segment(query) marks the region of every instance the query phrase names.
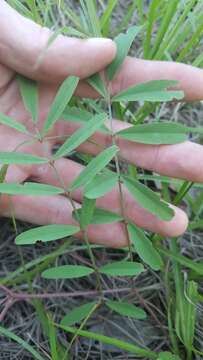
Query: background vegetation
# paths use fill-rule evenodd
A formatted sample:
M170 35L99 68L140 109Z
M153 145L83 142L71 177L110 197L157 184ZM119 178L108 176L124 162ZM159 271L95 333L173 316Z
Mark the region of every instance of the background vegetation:
M141 307L147 314L146 319L122 315L106 306L100 306L95 313L94 303L87 309L80 309L79 314L86 314L79 322L87 333L69 328L69 332L64 331L57 325L70 310L75 309L85 303L95 301L95 277L65 280L46 280L41 277L41 273L50 266L69 264L89 265L89 258L86 245L74 238L55 242L20 248L15 245L16 230L20 233L30 228L29 224L16 223L11 220L1 220L1 236L0 251L1 265L0 272L1 278L0 283L18 293L63 293L63 296L50 296L45 299L21 298L16 301L5 315L0 330L0 358L5 359L84 359L159 359L153 354L168 351L174 354L174 357L166 353L158 360L195 359L200 360L203 356L202 309L202 279L203 267L201 260L203 255L201 238L203 226L202 214L203 206L203 186L163 177L129 166L127 170L132 176L136 175L146 185L160 192L165 200L181 205L188 213L190 220L189 228L184 236L178 239L163 239L160 243L158 237L152 237L161 247L161 253L165 260L165 268L158 272L149 267L132 281L125 277L110 277L106 275L101 276L102 288L106 291L104 300L121 300ZM59 32L84 37L97 34L101 30L103 36L115 37L121 32L126 31L130 24L141 27L131 50L132 54L143 58L179 61L203 67L202 37L203 27L203 1L186 0L118 1L97 1L98 18L95 17L92 1L26 1L10 0L9 3L25 15L40 23L53 29L55 37ZM113 106L114 115L121 120L141 123L145 121L162 118L195 127L202 126L202 102L190 104L146 103L128 103L120 102ZM91 246L98 267L114 261L119 261L125 257L127 250L117 250ZM73 100L73 104L92 112L104 105L100 101ZM73 157L86 165L91 158L75 151ZM95 332L109 337L109 341L95 336ZM193 140L201 142L199 135L194 135ZM4 301L5 295L2 287L1 298ZM89 4L88 15L83 10ZM122 168L126 171L126 164L121 164ZM73 339L70 330L75 334ZM78 312L72 316L78 317ZM143 355L140 349L144 349Z

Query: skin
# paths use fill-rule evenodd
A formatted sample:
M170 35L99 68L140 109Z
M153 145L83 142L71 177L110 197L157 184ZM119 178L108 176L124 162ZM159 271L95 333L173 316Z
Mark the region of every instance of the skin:
M82 40L59 36L48 50L44 51L51 32L18 14L3 1L0 3L0 111L24 124L30 132L35 132L31 120L22 103L15 77L16 72L38 81L40 96L38 129L41 129L59 85L68 75L75 75L84 79L92 74L105 68L113 59L116 53L116 46L110 39L96 39ZM120 155L128 162L160 174L203 183L203 146L194 143L188 142L176 145L168 145L154 146L133 143L119 139ZM180 81L177 88L185 91L185 101L203 100L203 70L191 66L170 62L149 61L128 57L111 85L112 95L122 90L138 83L155 79L175 79ZM12 209L16 218L36 224L65 223L75 224L72 218L72 207L68 200L62 196L38 197L12 196ZM186 230L188 222L186 214L179 208L174 207L174 217L170 222L162 221L140 207L130 195L126 188L122 188L125 195L125 203L126 215L140 227L167 236L179 236ZM31 179L40 183L60 185L52 168L48 165L34 166L10 166L6 178L7 182L23 182ZM123 224L118 223L107 225L91 225L88 231L89 239L96 243L114 247L118 247L127 245L126 233ZM18 145L30 140L29 137L4 126L0 124L0 151L13 151ZM68 159L59 159L55 165L64 183L67 187L83 168L80 164ZM18 150L41 156L50 156L56 141L47 141L42 144L38 143L21 146ZM116 188L97 201L97 205L115 212L120 212L120 203L118 189ZM71 135L77 128L75 123L59 121L54 128L50 131L49 136ZM98 95L82 79L75 93L80 96L95 97ZM0 215L8 218L11 214L11 202L7 196L1 196ZM102 147L110 145L110 137L98 132L91 138ZM98 146L88 142L80 146L79 150L85 153L97 154L99 150ZM82 190L77 190L73 195L75 206L79 208L82 200ZM126 125L114 119L114 131L122 129Z

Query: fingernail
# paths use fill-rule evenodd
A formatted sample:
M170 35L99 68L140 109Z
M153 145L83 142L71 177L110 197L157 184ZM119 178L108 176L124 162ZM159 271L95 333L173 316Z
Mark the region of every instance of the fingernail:
M89 45L94 47L94 49L97 48L101 50L108 51L108 55L110 53L112 56L112 60L115 57L116 53L117 50L116 45L113 40L106 38L91 38L87 40L88 44Z

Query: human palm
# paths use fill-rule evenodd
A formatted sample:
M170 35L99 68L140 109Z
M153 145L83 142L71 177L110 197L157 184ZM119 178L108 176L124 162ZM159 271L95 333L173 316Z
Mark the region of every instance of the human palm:
M36 133L42 126L55 95L59 84L69 75L76 75L83 79L100 70L104 69L106 65L112 61L115 55L115 45L108 39L95 39L83 41L59 36L48 50L44 51L50 34L49 30L41 28L36 24L22 17L9 7L4 1L0 6L0 13L2 21L0 25L0 112L5 114L24 124L30 133ZM203 147L197 144L186 142L182 144L156 146L131 143L122 139L118 140L121 154L126 161L161 174L203 183ZM156 62L140 60L128 57L125 61L119 73L111 85L112 94L140 82L156 79L176 79L180 81L179 87L184 90L186 100L200 100L203 96L203 71L187 65L168 62ZM61 223L74 223L72 216L72 206L64 196L48 196L50 197L13 196L12 201L6 196L1 196L0 215L10 217L12 208L16 218L38 224ZM54 145L61 142L63 137L72 134L76 128L76 124L59 120L43 142L31 142L31 138L1 124L0 141L0 151L21 151L45 157L50 156ZM174 218L168 222L160 220L139 206L125 188L124 190L126 215L139 226L151 231L170 236L177 236L184 232L187 226L187 217L182 210L174 207L175 213ZM29 179L42 183L59 185L59 181L52 167L48 164L42 165L19 166L13 165L9 166L5 181L22 183ZM36 128L33 124L28 113L24 108L16 79L16 71L39 82L39 120ZM91 241L112 246L124 246L127 242L125 230L122 223L107 225L90 225L89 230L89 237ZM81 171L83 166L68 159L63 158L56 161L55 168L64 183L67 187ZM116 188L98 200L96 205L116 212L120 212L120 201L119 192ZM97 95L85 82L81 81L76 92L79 96L93 97ZM108 135L98 132L91 138L103 147L109 146L111 140ZM92 142L88 142L80 146L80 151L87 153L94 154L98 153L98 147ZM73 198L76 207L80 207L82 200L82 191L78 190L73 193ZM114 119L114 128L119 130L126 125ZM15 32L11 33L9 27L11 23L15 28Z

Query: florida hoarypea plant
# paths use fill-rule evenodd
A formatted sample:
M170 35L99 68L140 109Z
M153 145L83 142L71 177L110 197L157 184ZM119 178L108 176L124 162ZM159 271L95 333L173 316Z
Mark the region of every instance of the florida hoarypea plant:
M30 141L43 143L46 139L48 133L61 117L65 121L73 120L80 123L80 127L71 136L66 138L63 143L50 158L44 158L26 153L18 152L19 148L12 152L0 152L1 174L0 190L1 194L16 195L51 196L59 194L66 196L72 205L73 217L77 222L76 226L59 224L36 227L22 233L15 238L17 246L28 245L34 246L37 241L46 242L55 241L82 232L91 262L91 266L77 265L66 265L48 268L42 272L41 277L48 279L71 279L95 275L95 285L99 295L97 300L93 302L88 302L72 310L62 319L60 324L52 324L74 335L70 345L77 336L82 336L117 346L122 349L149 359L166 360L179 360L178 356L168 352L159 353L82 329L93 313L102 305L119 314L140 320L145 319L147 315L144 309L127 302L104 298L101 279L101 275L135 277L145 271L145 267L149 267L154 271L160 271L163 266L163 256L167 255L167 251L160 247L141 229L128 219L125 212L123 187L125 186L138 204L162 220L169 221L174 216L173 211L161 197L145 185L137 177L130 173L124 173L119 160L119 147L117 143L118 137L132 142L157 145L162 144L175 144L185 141L189 133L199 133L201 129L188 127L175 122L158 121L142 124L135 124L119 132L114 132L114 122L112 116L112 105L118 103L143 102L167 102L173 100L181 100L184 96L182 91L171 90L178 82L174 80L159 80L142 83L122 91L113 97L109 91L109 85L120 68L136 36L141 28L134 25L125 33L120 34L115 39L117 46L117 56L105 71L105 81L98 73L88 79L89 84L100 94L103 106L102 110L93 112L74 106L74 92L80 79L70 75L61 85L51 106L42 130L31 134L24 125L5 115L0 113L0 123L30 136ZM5 182L6 172L10 164L36 165L47 164L56 172L55 161L71 154L82 144L89 140L96 131L107 133L112 140L111 146L101 150L98 155L92 158L82 172L74 180L69 187L65 187L58 172L59 187L39 183L29 182L22 184ZM114 262L98 267L91 247L89 243L87 228L91 224L103 224L123 221L128 239L128 256L121 261ZM38 125L38 88L36 83L18 75L18 82L25 107L30 114L36 129ZM96 207L96 200L112 190L117 184L120 198L120 214L115 213ZM79 188L83 188L83 199L81 209L76 208L72 199L72 192ZM81 323L79 328L72 327L77 323ZM105 126L107 118L109 126ZM115 165L110 168L110 163Z

